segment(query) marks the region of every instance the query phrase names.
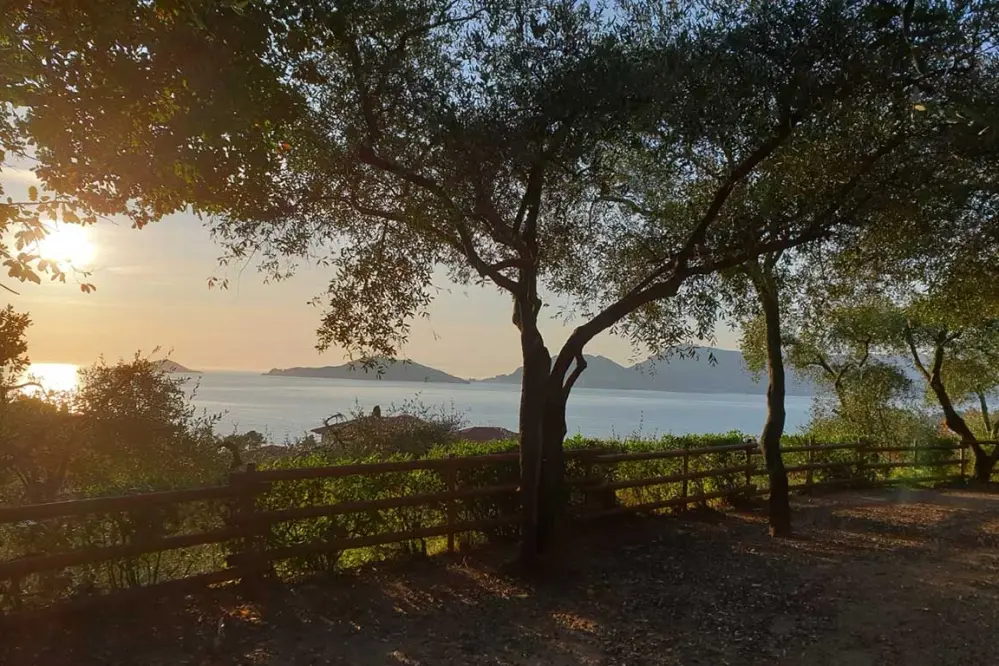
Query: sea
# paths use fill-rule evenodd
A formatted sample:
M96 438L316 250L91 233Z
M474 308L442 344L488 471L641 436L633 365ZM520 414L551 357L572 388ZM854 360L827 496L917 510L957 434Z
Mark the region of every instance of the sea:
M251 372L217 371L184 377L194 405L205 414L221 416L216 427L220 435L253 430L263 433L275 445L301 437L311 429L322 426L324 419L338 415L348 418L359 412L368 413L378 405L383 415L403 410L456 417L466 426L481 425L518 430L519 386L511 384L457 384L304 378L265 375ZM568 435L602 438L655 437L667 434L718 433L736 430L755 435L762 430L766 414L764 394L696 393L577 388L572 391L567 408ZM31 371L47 389L71 390L75 384L76 366L65 364L33 364ZM786 403L788 432L796 431L807 422L812 401L811 396L789 396Z

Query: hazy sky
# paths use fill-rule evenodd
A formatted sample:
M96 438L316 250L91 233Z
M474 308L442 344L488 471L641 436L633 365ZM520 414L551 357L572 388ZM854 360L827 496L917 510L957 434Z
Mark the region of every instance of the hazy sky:
M28 335L32 362L89 364L102 354L111 360L160 347L171 352L172 359L196 369L237 369L258 370L295 365L340 364L345 359L340 349L318 354L313 345L321 311L307 302L326 288L328 270L306 267L290 280L266 285L251 264L241 271L234 266L221 273L216 261L220 252L198 220L190 215L177 215L141 230L131 229L127 222L102 222L86 230L86 241L93 245L93 275L88 279L98 287L95 293L83 294L75 284L15 284L7 278L4 283L20 291L20 296L8 295L16 309L29 311L34 323ZM517 331L511 323L511 300L491 286L467 288L443 283L438 286L446 290L432 305L429 319L416 321L403 356L462 377L480 377L508 372L520 365ZM604 335L591 342L587 353L604 355L623 363L637 358L627 341ZM12 197L25 187L31 175L5 167L2 178L4 188ZM554 353L571 329L554 320L543 331ZM214 274L230 278L229 291L208 288L207 279ZM719 329L719 347L735 348L736 337L726 329Z

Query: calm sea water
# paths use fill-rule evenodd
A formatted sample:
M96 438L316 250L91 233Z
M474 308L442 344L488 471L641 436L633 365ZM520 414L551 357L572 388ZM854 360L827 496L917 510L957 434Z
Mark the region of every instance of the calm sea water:
M276 440L297 436L322 424L323 418L337 413L348 414L358 408L368 412L377 404L385 414L395 405L418 403L432 409L456 413L470 425L488 425L518 430L519 387L513 385L479 384L466 385L402 382L342 380L263 376L247 373L218 372L201 375L194 403L213 413L224 413L222 428L265 432ZM740 394L687 394L630 390L575 389L571 395L567 410L568 433L596 437L624 437L637 432L647 436L670 433L678 434L740 430L751 433L761 431L765 417L764 396ZM788 429L793 430L806 422L811 398L795 396L787 399Z
M377 404L385 414L395 406L420 404L435 412L455 413L469 425L486 425L518 430L519 386L490 384L453 384L323 379L268 376L245 372L209 372L188 378L197 407L223 417L217 429L221 432L259 430L276 443L301 436L310 429L321 426L324 418L339 413L349 416L356 408L368 412ZM755 434L761 430L765 417L764 395L732 394L687 394L637 390L575 389L567 407L568 433L596 437L625 437L636 433L647 436L739 430ZM44 385L61 390L71 388L75 379L75 366L42 364L32 367ZM788 431L795 430L806 422L812 398L794 395L787 400Z

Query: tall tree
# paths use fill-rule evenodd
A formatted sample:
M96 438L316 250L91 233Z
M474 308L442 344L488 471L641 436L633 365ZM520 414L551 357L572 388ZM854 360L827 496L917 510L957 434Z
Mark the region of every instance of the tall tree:
M460 1L314 3L301 1L185 3L116 0L108 9L60 3L18 15L14 30L21 43L46 45L45 55L28 52L32 76L17 129L35 142L40 175L54 190L72 193L102 213L126 212L140 225L189 206L206 217L232 258L263 257L262 269L281 277L302 257L329 263L334 274L319 335L320 348L336 344L361 357L393 354L405 339L408 323L432 298L434 268L444 266L453 280L486 280L510 294L523 357L521 425L525 561L530 561L550 543L562 494L565 406L590 339L638 312L671 302L701 276L829 234L836 221L822 214L771 216L721 214L765 163L777 161L828 127L846 130L858 99L895 110L910 103L900 67L897 15L866 11L859 3L789 1L777 3L708 2L684 11L664 2L637 9L649 30L615 30L611 13L566 0L533 3ZM554 364L539 327L544 286L598 304L555 356ZM670 188L650 191L665 171ZM863 165L885 147L878 143L859 162ZM935 49L932 34L921 47Z
M757 144L789 95L804 93L817 106L805 108L800 122L785 123L786 133L753 167L751 176L737 183L714 212L707 247L757 247L759 237L798 239L754 254L732 275L727 288L705 281L670 309L659 304L635 311L625 326L639 342L656 350L708 332L723 304L736 305L735 318L756 321L768 374L768 415L761 438L771 480L771 527L773 534L788 534L790 527L787 481L778 447L785 423L784 312L791 291L785 284L789 276L813 259L806 254L792 257L791 247L824 241L837 248L852 243L858 231L924 207L924 197L914 194L937 182L941 153L936 152L939 129L914 113L911 100L916 85L908 75L910 47L902 37L902 7L823 4L772 3L756 10L768 20L748 23L740 10L720 13L720 23L739 22L739 48L730 50L746 63L745 70L717 58L721 73L703 76L700 91L716 83L719 87L703 106L719 110L701 119L703 131L676 156L651 139L631 165L633 173L622 181L626 193L612 192L606 198L626 206L635 222L619 257L628 268L645 265L660 252L658 244L697 199L676 186L695 173L700 191L709 194L740 168L739 151ZM954 17L938 8L910 12L905 23L923 36L936 34L940 40L922 39L920 47L934 63L966 52L961 31L953 28ZM927 73L922 82L938 91L967 90L965 70L943 68ZM627 284L633 275L615 266L614 285Z

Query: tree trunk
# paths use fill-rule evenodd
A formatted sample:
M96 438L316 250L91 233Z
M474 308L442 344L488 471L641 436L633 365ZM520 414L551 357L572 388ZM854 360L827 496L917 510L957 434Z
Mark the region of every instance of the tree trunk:
M567 398L564 392L555 387L549 382L543 422L542 469L540 484L539 523L539 548L542 553L549 552L559 541L559 531L564 522L568 499L565 483L565 460L563 447L566 430L565 413Z
M983 450L980 455L976 450L974 464L975 480L980 483L989 483L997 461L995 455L987 455Z
M754 274L754 281L765 319L768 374L767 405L767 417L760 440L768 472L770 485L769 516L771 536L786 537L791 535L791 516L789 500L789 483L780 448L780 444L786 421L785 399L786 391L786 376L782 352L781 316L776 284L772 277L763 273L761 268Z
M993 428L991 420L986 396L984 392L980 391L977 392L983 421L986 433L988 438L993 436Z
M938 347L935 354L937 358L931 371L929 384L943 411L947 428L960 436L964 445L969 445L973 451L975 476L976 481L984 483L989 482L996 460L994 456L989 454L978 440L974 433L952 403L941 375L942 358L944 353L942 347Z
M532 299L517 299L515 307L515 322L520 330L523 364L523 373L519 422L522 514L522 527L520 565L527 570L536 568L542 549L542 514L547 518L548 509L541 510L547 500L542 495L542 482L544 478L544 420L546 391L550 374L550 356L537 327L536 308Z

